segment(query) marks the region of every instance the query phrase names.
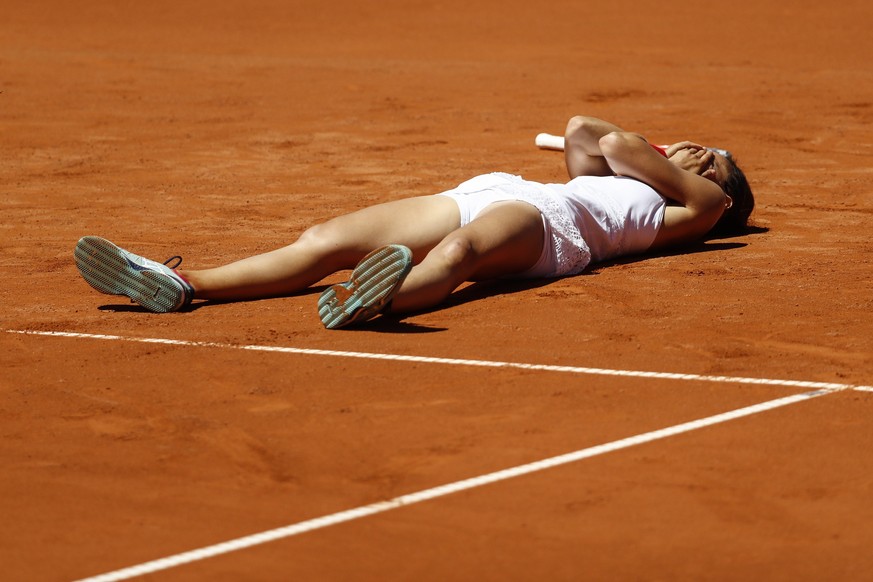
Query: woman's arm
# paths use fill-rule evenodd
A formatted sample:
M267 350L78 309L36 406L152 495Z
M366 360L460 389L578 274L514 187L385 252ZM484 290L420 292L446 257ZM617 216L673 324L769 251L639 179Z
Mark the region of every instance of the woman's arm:
M676 203L666 208L664 222L656 238L654 246L660 247L698 240L712 228L721 216L725 208L726 194L712 179L699 175L697 171L683 168L659 154L640 135L626 132L612 132L601 137L598 143L601 152L612 171L616 174L631 177L647 184L663 196Z
M568 172L571 179L582 175L597 176L612 176L613 172L600 150L599 140L604 136L613 132L622 132L620 128L610 123L596 118L584 116L575 116L569 120L565 132L565 159Z

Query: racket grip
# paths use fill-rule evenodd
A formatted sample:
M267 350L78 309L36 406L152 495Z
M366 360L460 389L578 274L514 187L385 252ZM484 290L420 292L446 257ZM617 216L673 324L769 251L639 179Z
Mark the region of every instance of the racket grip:
M538 148L551 150L564 151L565 141L564 136L558 136L545 133L539 133L535 139L535 144Z

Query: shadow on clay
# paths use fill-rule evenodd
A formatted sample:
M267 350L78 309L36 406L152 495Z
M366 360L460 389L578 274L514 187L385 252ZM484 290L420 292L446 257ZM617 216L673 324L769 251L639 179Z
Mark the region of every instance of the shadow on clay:
M402 333L412 334L444 332L448 328L426 326L404 321L408 317L439 311L462 304L502 295L521 292L546 286L558 279L504 279L475 282L455 292L445 301L437 306L423 310L402 314L388 314L360 324L333 331L364 331L384 333ZM574 277L594 276L604 269L617 265L627 265L655 257L664 257L731 250L747 246L748 242L730 242L731 237L710 237L704 241L660 252L625 257L612 261L600 263ZM124 304L104 305L97 308L102 311L119 312L152 313L134 303ZM188 312L236 301L218 301L208 300L194 303L179 312ZM296 297L321 293L328 285L317 285L283 297ZM766 233L770 229L762 227L751 227L743 236ZM261 298L249 302L270 300L274 298Z

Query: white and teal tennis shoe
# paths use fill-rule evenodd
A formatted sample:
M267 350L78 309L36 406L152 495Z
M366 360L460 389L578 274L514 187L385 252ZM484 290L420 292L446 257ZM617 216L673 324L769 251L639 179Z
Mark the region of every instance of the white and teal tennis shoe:
M362 259L352 272L349 281L331 286L322 293L318 301L319 316L327 329L334 329L370 320L385 310L399 289L412 267L412 251L403 245L388 245L375 250Z
M129 252L100 237L87 236L80 239L75 247L74 254L77 267L88 284L98 291L105 294L126 296L149 311L161 313L176 311L190 304L194 293L193 287L167 264L177 261L172 267L178 267L181 262L181 257L173 257L163 264L145 258Z

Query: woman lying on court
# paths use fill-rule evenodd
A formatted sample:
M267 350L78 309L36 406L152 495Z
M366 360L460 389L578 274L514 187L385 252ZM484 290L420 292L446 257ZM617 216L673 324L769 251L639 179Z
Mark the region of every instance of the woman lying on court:
M569 120L565 135L565 160L571 180L565 184L541 184L500 172L478 176L440 194L403 199L369 207L309 228L290 246L206 270L177 270L131 253L99 237L82 237L75 249L76 264L86 281L100 292L126 296L153 312L179 311L194 299L241 300L279 296L301 291L340 270L353 269L349 281L328 287L318 299L319 314L326 328L335 328L368 320L383 312L401 313L436 306L466 281L500 278L558 277L581 273L589 263L696 242L712 232L738 233L744 230L755 203L746 178L730 157L687 141L664 148L653 147L641 136L597 119L579 116Z

